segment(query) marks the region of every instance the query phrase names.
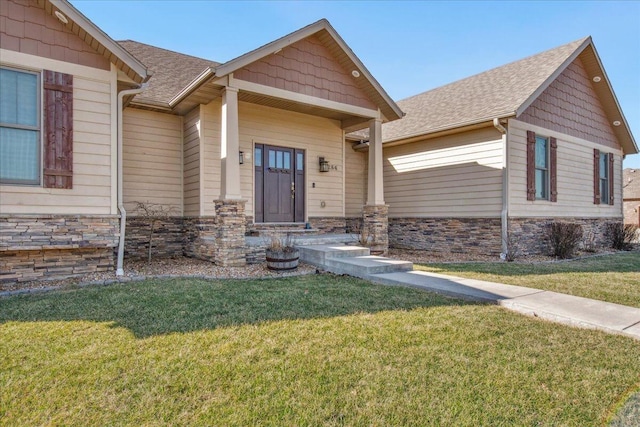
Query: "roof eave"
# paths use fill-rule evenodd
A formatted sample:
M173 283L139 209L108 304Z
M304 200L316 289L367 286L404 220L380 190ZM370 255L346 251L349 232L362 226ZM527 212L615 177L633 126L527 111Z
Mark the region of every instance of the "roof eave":
M170 100L168 104L172 107L174 107L184 100L186 98L200 87L200 86L213 77L217 75L214 67L209 67L202 71L197 77L176 95Z
M151 75L143 64L127 51L123 48L66 0L47 0L61 12L87 32L92 37L120 59L140 77L141 82L147 81Z

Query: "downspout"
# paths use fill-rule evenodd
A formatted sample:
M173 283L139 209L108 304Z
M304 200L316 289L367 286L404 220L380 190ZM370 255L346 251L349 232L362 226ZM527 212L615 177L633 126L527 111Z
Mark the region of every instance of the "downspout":
M147 87L146 83L137 88L120 91L117 98L117 204L120 215L120 235L118 249L116 276L124 276L123 261L125 240L126 220L126 211L123 202L123 100L125 96L139 94Z
M508 241L509 237L508 232L508 207L509 203L508 198L509 193L508 184L508 155L507 132L506 128L500 123L499 118L493 118L493 125L502 135L502 150L503 156L502 179L502 198L501 221L501 258L506 260L508 249Z

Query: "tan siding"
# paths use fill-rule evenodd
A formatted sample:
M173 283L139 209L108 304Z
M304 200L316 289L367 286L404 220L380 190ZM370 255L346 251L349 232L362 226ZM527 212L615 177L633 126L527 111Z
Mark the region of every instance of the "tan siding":
M345 152L345 215L348 217L359 217L362 213L362 206L366 203L367 191L367 172L368 154L366 151L356 152L347 144Z
M37 66L74 75L74 103L73 116L74 138L73 146L74 154L73 175L73 189L51 189L40 186L0 185L0 214L92 214L105 215L112 214L112 145L116 142L111 130L112 116L111 91L114 74L105 71L54 61L13 52L3 51L1 58L12 66L24 66L32 69Z
M178 116L147 111L137 109L127 108L123 115L123 152L124 156L123 169L123 197L127 211L132 215L136 215L135 202L151 203L161 205L166 209L171 209L171 215L182 215L183 208L182 179L182 119Z
M48 13L33 0L1 0L0 7L0 48L80 65L109 70L111 65L108 60L94 50L85 42L63 25L59 20Z
M567 67L558 77L522 114L518 120L558 132L586 140L595 141L612 148L619 148L618 143L608 119L592 85L597 84L605 85L604 80L599 83L592 83L580 59L578 58Z
M342 153L343 137L339 122L292 112L240 102L239 108L240 150L251 154L251 159L240 166L241 184L241 193L246 201L246 214L252 216L254 199L253 192L253 144L264 144L305 149L307 162L306 196L307 216L343 216ZM204 197L205 215L214 215L214 201L220 194L220 100L203 107L205 120L204 129L204 149L206 165L204 185ZM339 169L321 174L317 168L319 156L324 156ZM326 204L325 208L320 207L323 200ZM312 188L312 182L316 182L316 187Z
M502 182L502 141L500 135L493 127L477 130L414 143L385 148L384 153L384 173L385 201L389 206L389 217L496 217L500 215L502 198L501 194Z
M286 47L276 54L267 56L234 73L234 77L252 82L347 104L368 108L377 108L358 86L350 70L345 70L318 37L314 35Z
M512 217L622 217L622 208L621 169L622 163L621 150L594 143L515 120L509 120L509 196L510 202L509 213ZM531 130L540 135L557 138L557 173L558 201L554 203L546 201L526 201L526 130ZM615 164L614 183L615 188L614 205L593 205L593 148L614 153Z
M184 125L183 136L184 140L183 149L183 183L184 187L183 192L184 214L187 216L195 216L200 215L200 116L200 107L196 107L184 117Z

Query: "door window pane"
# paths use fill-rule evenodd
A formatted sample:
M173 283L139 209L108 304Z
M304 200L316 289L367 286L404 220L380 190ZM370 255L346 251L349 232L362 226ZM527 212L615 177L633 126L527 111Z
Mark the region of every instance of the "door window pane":
M291 169L291 153L289 152L284 152L284 169Z
M254 163L256 167L261 167L262 165L262 148L257 148L257 146L254 150Z
M275 157L276 159L275 150L270 150L268 151L269 163L269 168L275 168L276 166L276 162Z
M296 168L299 172L300 171L304 170L304 164L303 157L303 153L297 153L296 156Z
M283 152L281 151L277 151L276 163L276 168L281 169L283 166Z

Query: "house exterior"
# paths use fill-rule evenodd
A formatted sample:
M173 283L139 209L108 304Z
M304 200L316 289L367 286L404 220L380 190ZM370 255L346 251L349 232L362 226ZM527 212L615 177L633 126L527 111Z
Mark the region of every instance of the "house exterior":
M640 170L629 168L623 169L623 178L622 182L623 190L623 201L624 223L640 226Z
M545 230L550 221L568 221L582 224L586 237L598 245L605 245L605 223L622 221L622 160L625 155L637 153L638 149L620 108L591 39L586 38L397 102L407 117L383 126L385 203L389 205L389 240L391 246L438 251L473 252L497 255L514 249L514 243L520 254L546 253ZM366 134L354 134L351 139L366 138ZM356 142L356 149L367 148Z
M379 244L386 248L386 208L382 199L382 123L399 119L403 113L325 19L317 22L223 64L192 57L131 41L114 42L65 0L11 0L0 2L0 58L2 105L0 152L0 280L26 280L117 268L121 275L125 245L130 256L141 252L147 225L136 209L137 203L161 207L170 217L157 224L163 255L188 255L224 265L243 266L248 258L245 236L248 227L272 224L309 225L323 232L345 231L348 218L365 223ZM346 168L358 156L345 141L345 133L368 127L373 146L366 165L372 179L348 185L353 173Z

